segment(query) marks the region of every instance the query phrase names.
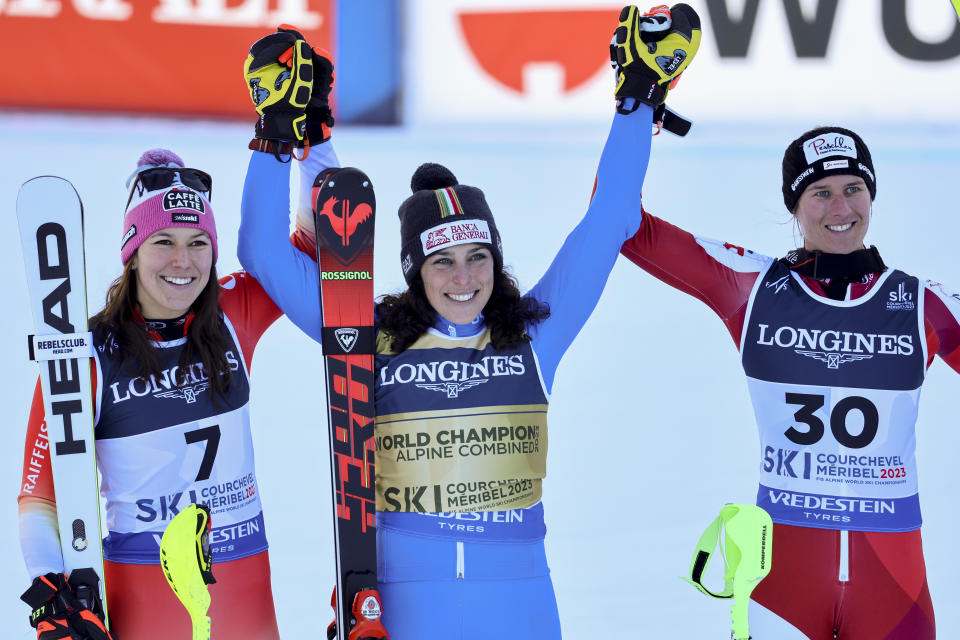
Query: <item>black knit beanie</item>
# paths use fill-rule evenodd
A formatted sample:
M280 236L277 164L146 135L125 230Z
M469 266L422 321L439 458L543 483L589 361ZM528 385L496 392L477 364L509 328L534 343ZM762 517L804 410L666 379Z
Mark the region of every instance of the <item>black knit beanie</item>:
M459 184L455 176L444 166L433 163L426 163L417 168L411 179L411 189L414 193L400 205L398 212L401 224L401 266L408 286L419 272L427 256L446 247L469 243L488 244L494 259L495 269L500 269L503 264L501 240L491 212L482 191L475 187Z
M788 146L784 154L782 164L782 192L786 207L792 213L800 196L808 185L824 176L835 175L853 175L861 177L865 182L872 201L876 195L876 180L871 156L868 148L859 135L848 129L835 126L815 128L801 135Z

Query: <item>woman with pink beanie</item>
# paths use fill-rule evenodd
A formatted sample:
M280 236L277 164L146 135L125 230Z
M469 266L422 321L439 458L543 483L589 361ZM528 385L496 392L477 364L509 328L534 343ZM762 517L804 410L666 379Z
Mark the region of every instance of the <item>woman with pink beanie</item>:
M249 414L249 365L260 335L282 314L255 279L242 271L218 278L216 263L218 252L217 233L211 201L212 178L205 172L187 167L179 155L161 148L144 152L134 173L120 240L122 275L109 286L105 306L89 321L96 348L92 363L97 457L106 507L107 537L103 540L104 568L111 631L117 638L142 640L191 637L191 622L160 571L159 542L166 526L177 513L192 503L203 503L211 510L211 538L216 583L209 587L213 603L209 612L216 637L238 640L271 640L279 638L271 590L267 542L255 471ZM58 610L58 592L65 589L53 483L47 456L37 475L25 465L19 500L21 548L34 585L23 597L34 609L33 623L43 640L62 638L111 638L88 610L80 612L94 625L78 634L69 611ZM39 383L34 395L26 436L28 461L34 444L45 432L43 403ZM38 589L50 595L45 602L28 602Z

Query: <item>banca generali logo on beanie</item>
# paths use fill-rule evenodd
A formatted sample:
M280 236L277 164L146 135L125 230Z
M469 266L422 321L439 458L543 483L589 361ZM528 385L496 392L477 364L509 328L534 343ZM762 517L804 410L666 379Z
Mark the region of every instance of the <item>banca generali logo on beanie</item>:
M398 212L401 224L401 265L406 281L409 285L419 272L427 256L446 248L462 244L477 243L489 245L497 270L503 265L501 240L491 212L482 191L475 187L459 184L455 176L444 166L433 163L426 163L417 168L411 180L412 195L400 205Z

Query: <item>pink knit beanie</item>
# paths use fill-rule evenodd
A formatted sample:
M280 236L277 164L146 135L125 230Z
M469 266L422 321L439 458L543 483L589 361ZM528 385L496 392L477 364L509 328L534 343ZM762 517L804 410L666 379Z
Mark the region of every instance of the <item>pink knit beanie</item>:
M205 231L210 237L215 264L218 256L217 236L213 212L207 195L185 186L176 175L171 185L163 189L135 194L129 204L124 218L121 242L121 260L124 265L131 259L138 249L153 233L169 227L187 227ZM144 153L138 161L137 168L128 181L135 180L138 174L149 169L163 167L173 169L185 167L179 155L164 149L153 149Z

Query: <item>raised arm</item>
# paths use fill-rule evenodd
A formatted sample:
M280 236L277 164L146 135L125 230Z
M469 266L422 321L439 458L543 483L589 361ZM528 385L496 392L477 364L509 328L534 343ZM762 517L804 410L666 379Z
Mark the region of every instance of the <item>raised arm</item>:
M625 7L621 12L611 51L617 71L617 110L599 162L594 195L583 219L568 237L543 277L528 294L550 305L551 316L541 324L529 329L548 389L552 387L553 376L561 358L595 308L623 242L635 232L641 221L641 191L650 153L652 123L660 115L668 86L692 61L700 42L700 21L696 13L685 4L673 7L670 21L640 15L634 6Z
M637 229L641 216L641 189L650 153L652 108L641 104L632 114L616 114L600 159L595 192L584 217L568 236L542 278L527 294L550 305L550 318L529 330L548 388L552 388L553 376L561 358L596 306L623 243Z
M238 244L238 258L246 270L257 279L267 293L294 324L316 340L320 340L321 319L318 274L309 241L299 222L312 219L311 191L314 177L326 168L339 167L339 162L329 139L332 120L328 99L333 81L333 65L326 52L308 47L298 32L281 27L277 32L255 42L245 65L245 76L259 117L256 127L256 138L250 145L255 148L248 166L241 206L241 221ZM310 149L306 159L299 163L298 228L292 239L288 237L290 224L289 172L291 147L304 147Z
M288 189L290 163L280 163L271 154L254 151L251 158L244 186L238 244L238 257L242 266L257 279L267 293L296 326L316 340L320 341L322 320L320 312L319 279L315 259L292 245L289 237L290 217ZM312 188L312 179L304 185L304 178L312 172L318 173L324 168L339 165L330 141L312 149L308 160L309 164L301 169L300 191Z
M661 281L695 297L705 303L721 318L738 346L746 304L755 281L771 265L772 259L731 244L697 236L643 211L643 218L636 233L623 244L620 253Z

